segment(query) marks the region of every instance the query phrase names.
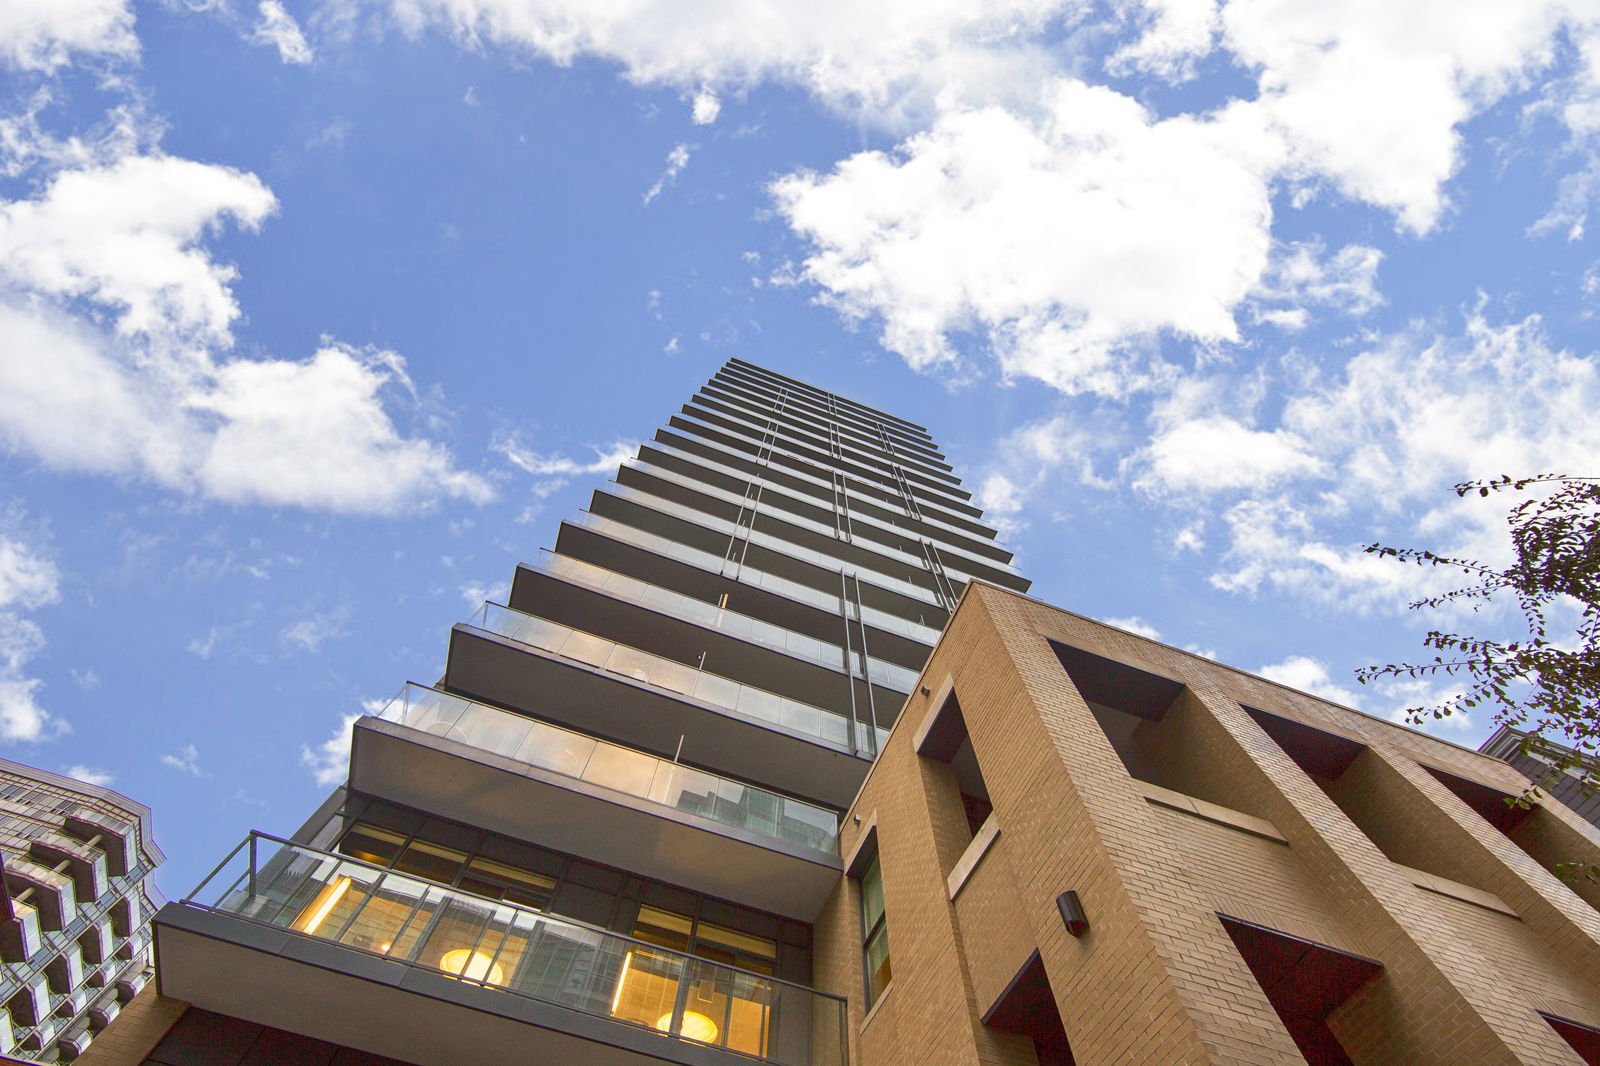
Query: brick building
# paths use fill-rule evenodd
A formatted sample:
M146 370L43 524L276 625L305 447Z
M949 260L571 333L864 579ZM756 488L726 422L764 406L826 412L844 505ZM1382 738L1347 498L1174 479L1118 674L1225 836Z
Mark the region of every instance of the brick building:
M1554 763L1532 750L1523 750L1526 733L1501 725L1484 743L1479 750L1486 754L1506 761L1514 768L1539 784L1540 788L1593 824L1600 825L1600 793L1586 792L1582 785L1582 776L1576 767L1567 767L1558 776L1550 773ZM1572 754L1574 750L1541 737L1540 745L1547 756L1560 757Z
M148 982L151 975L150 919L157 906L152 874L164 857L152 838L149 809L108 789L6 760L0 760L0 985L0 1051L18 1060L49 1063L70 1061L88 1046Z
M201 886L157 915L158 980L81 1060L85 1066L361 1066L554 1063L809 1066L1537 1063L1597 1062L1600 914L1547 868L1596 853L1597 832L1555 804L1513 816L1499 798L1523 787L1506 764L1038 603L922 427L735 359L562 528L553 555L519 568L508 600L453 628L446 674L355 726L348 783L289 838L252 833Z

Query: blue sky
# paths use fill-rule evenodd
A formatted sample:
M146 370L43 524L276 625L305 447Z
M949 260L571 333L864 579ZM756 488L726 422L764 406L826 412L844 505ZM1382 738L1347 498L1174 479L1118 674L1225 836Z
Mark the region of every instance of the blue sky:
M442 670L448 627L493 597L617 463L730 355L752 360L926 423L1000 523L1040 597L1383 715L1450 693L1443 685L1357 687L1351 670L1416 654L1426 621L1404 610L1432 578L1361 555L1370 539L1499 557L1501 511L1449 493L1460 479L1600 466L1593 318L1600 301L1600 258L1586 227L1600 180L1600 6L1571 3L1211 0L662 3L658 0L14 0L0 7L0 754L104 781L155 808L167 893L182 894L251 827L290 831L339 778L350 715ZM1477 719L1434 728L1475 745L1490 726Z

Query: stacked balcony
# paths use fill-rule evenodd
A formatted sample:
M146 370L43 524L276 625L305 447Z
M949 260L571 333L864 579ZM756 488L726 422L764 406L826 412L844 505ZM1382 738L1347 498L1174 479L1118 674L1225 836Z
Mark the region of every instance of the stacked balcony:
M506 605L491 603L452 630L446 671L435 685L408 684L389 706L356 722L346 795L540 848L805 932L841 878L837 819L852 799L969 579L1027 588L923 428L734 359L560 529L554 549L518 566ZM478 898L456 886L321 847L335 839L316 818L292 844L254 836L197 893L158 916L162 992L218 1012L418 1063L557 1061L710 1063L752 1058L794 1065L843 1063L841 1003L797 984L638 938L570 914ZM385 1003L390 1032L361 1020L363 995ZM449 1049L429 1033L473 1025L472 1041Z

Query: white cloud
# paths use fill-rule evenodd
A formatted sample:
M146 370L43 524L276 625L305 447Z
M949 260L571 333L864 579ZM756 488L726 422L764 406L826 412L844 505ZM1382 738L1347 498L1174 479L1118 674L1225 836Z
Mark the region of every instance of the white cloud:
M226 358L238 309L231 288L236 271L213 260L202 241L228 220L253 230L276 208L272 194L253 175L158 154L129 157L57 173L37 199L0 202L0 279L9 283L10 295L0 288L0 440L59 468L144 477L166 487L235 502L389 514L445 496L481 503L491 495L487 481L457 468L442 444L402 436L389 414L392 401L416 402L402 359L391 352L357 349L329 341L307 361ZM110 332L98 323L100 307L115 316Z
M1195 59L1210 52L1220 27L1219 0L1146 0L1141 4L1131 4L1136 18L1141 12L1144 16L1141 34L1138 39L1119 48L1108 63L1112 70L1122 73L1143 70L1178 82L1193 77Z
M494 583L469 583L460 587L459 592L470 607L477 608L487 602L504 604L512 586L508 580Z
M62 771L65 775L90 784L108 788L116 782L114 774L106 770L90 767L83 764L74 764L67 767Z
M0 608L18 607L32 609L59 601L60 574L54 563L40 551L11 535L0 533Z
M385 514L400 513L408 504L441 496L483 503L493 495L484 479L456 468L446 447L431 441L402 437L384 408L383 393L395 387L411 392L403 360L393 352L364 350L329 342L306 362L237 360L218 367L211 390L189 395L190 409L221 417L206 454L193 475L204 493L225 500Z
M402 26L413 32L439 24L470 44L487 41L533 52L564 66L587 54L620 63L630 81L702 93L771 81L801 86L829 105L878 121L927 112L942 93L981 97L1013 90L1019 70L1045 69L1050 62L1035 36L1072 7L1061 0L1003 0L977 5L961 0L885 0L869 4L831 0L799 5L778 0L757 0L733 5L695 0L390 0Z
M1154 640L1161 640L1161 634L1157 628L1139 617L1134 617L1101 619L1102 623Z
M538 453L525 449L515 437L508 437L497 441L494 447L514 465L526 472L540 478L566 478L572 476L612 472L634 455L638 446L635 442L618 440L602 447L594 447L595 458L591 461L575 460L562 455Z
M238 310L229 287L237 272L214 262L200 246L201 237L227 220L255 230L277 207L273 194L252 174L164 155L130 156L108 165L66 171L55 176L39 199L0 202L0 274L25 290L52 296L86 298L121 311L115 327L120 335L190 335L225 343Z
M791 227L814 246L800 270L844 316L881 322L881 343L918 369L961 369L953 334L978 334L993 350L1007 375L1036 377L1063 391L1119 395L1150 379L1142 349L1163 330L1208 342L1237 338L1233 309L1256 285L1269 261L1271 211L1266 180L1280 150L1241 107L1211 117L1156 119L1129 97L1068 79L1049 86L1041 119L1033 122L998 108L950 112L894 153L860 152L826 175L798 174L779 179L771 191Z
M1507 557L1503 500L1458 499L1449 487L1458 482L1515 471L1563 470L1584 473L1600 469L1600 374L1592 360L1550 347L1536 317L1497 327L1476 313L1459 337L1432 336L1418 329L1379 339L1327 379L1313 379L1289 393L1277 432L1293 436L1296 459L1279 479L1222 479L1212 484L1227 530L1220 569L1211 577L1217 588L1249 592L1267 586L1322 602L1391 607L1452 585L1449 571L1404 566L1361 553L1360 544L1375 540L1398 546L1415 545L1492 562ZM1269 442L1259 442L1262 455L1272 454Z
M196 745L190 744L185 746L176 754L164 754L160 756L160 762L165 765L198 778L208 778L212 775L201 767L199 753Z
M1325 662L1303 655L1291 655L1279 662L1262 666L1255 672L1268 679L1312 694L1349 707L1356 707L1360 699L1356 693L1335 683L1332 678Z
M1294 434L1282 430L1266 431L1252 430L1230 418L1218 415L1183 422L1157 435L1149 448L1149 474L1137 482L1141 487L1158 488L1173 492L1202 491L1231 488L1264 488L1283 479L1317 473L1322 465L1307 450L1307 444Z
M1297 170L1330 177L1346 195L1394 211L1402 225L1419 233L1433 227L1447 203L1443 186L1459 165L1459 125L1551 61L1557 32L1568 17L1569 6L1559 0L1506 4L1496 0L1426 0L1420 3L1373 3L1368 0L1334 0L1309 6L1296 0L1233 0L1222 9L1223 43L1237 62L1257 75L1260 108L1291 147Z
M284 627L279 634L280 642L290 648L315 653L328 641L338 639L348 635L345 625L348 612L344 608L312 615Z
M1384 302L1376 283L1382 252L1362 244L1348 244L1330 257L1324 257L1321 242L1292 242L1280 248L1253 295L1253 318L1293 330L1303 328L1309 321L1308 306L1330 307L1350 315L1363 315Z
M709 125L715 122L720 115L721 103L716 93L709 89L703 88L693 96L691 115L693 123L697 125Z
M126 0L6 0L0 7L0 63L25 70L52 72L67 64L74 52L129 60L138 54L138 41L134 33L134 16Z
M689 145L681 143L670 150L666 158L666 167L653 185L644 194L642 201L646 206L660 196L666 186L675 182L677 177L687 165L691 156L691 149Z
M319 787L330 788L341 784L347 779L354 723L364 714L352 713L342 717L339 724L325 740L315 747L301 746L300 763L308 769ZM388 703L384 700L363 700L363 712L369 715L378 714Z
M26 676L28 664L42 652L46 643L44 632L35 622L18 612L43 607L59 601L60 574L53 561L39 548L22 539L19 535L0 530L0 740L34 742L53 738L69 730L68 723L51 715L35 698L44 681ZM0 516L7 524L16 525L23 521L19 512Z
M251 36L253 42L275 46L283 63L300 65L309 64L313 58L313 53L298 24L279 0L261 0L258 6L259 17Z

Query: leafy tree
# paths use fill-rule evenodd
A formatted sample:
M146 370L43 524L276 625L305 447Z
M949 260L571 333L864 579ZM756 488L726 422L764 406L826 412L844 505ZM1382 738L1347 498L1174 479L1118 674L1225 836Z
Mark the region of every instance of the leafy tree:
M1382 678L1458 678L1466 684L1461 693L1436 706L1409 708L1407 717L1414 725L1481 707L1491 708L1495 721L1526 734L1521 750L1551 763L1547 782L1570 768L1577 773L1586 792L1600 790L1600 576L1600 478L1545 474L1515 479L1508 476L1456 485L1457 496L1517 493L1529 496L1511 509L1507 517L1515 558L1505 569L1430 551L1367 545L1365 552L1423 566L1449 568L1465 578L1465 586L1409 604L1411 610L1469 603L1474 610L1514 599L1528 628L1527 636L1507 641L1432 630L1423 643L1437 653L1431 661L1362 668L1356 674L1363 683ZM1600 869L1576 868L1567 873L1600 882Z

